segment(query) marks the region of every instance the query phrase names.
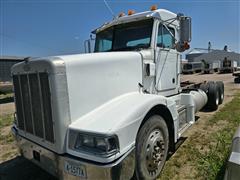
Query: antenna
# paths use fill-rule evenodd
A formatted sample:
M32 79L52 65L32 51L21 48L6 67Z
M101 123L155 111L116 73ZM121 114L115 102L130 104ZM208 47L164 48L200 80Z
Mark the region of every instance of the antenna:
M114 18L115 18L115 17L114 13L109 5L106 1L107 0L103 0L106 6Z

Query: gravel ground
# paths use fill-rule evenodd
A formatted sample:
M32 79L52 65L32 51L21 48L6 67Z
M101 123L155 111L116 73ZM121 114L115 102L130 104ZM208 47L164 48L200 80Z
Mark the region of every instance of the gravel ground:
M49 179L54 179L53 177L45 172L35 165L28 161L18 156L15 157L5 162L1 162L0 167L0 180L16 180L14 179L23 180L28 179L35 180L46 179L51 180ZM225 85L225 98L224 102L222 106L228 102L232 99L234 93L240 88L240 84L234 84L233 81L234 77L230 74L204 74L206 75L198 74L195 74L191 75L182 75L181 80L184 81L192 81L196 82L209 81L213 80L214 81L223 81ZM0 104L0 116L1 116L15 112L13 103L7 103L5 104ZM207 113L203 112L200 112L196 115L200 116L200 119L205 119L203 118L211 116L216 112L211 112ZM185 136L188 136L192 134L197 129L194 126L188 130L185 134ZM185 169L183 172L190 173L192 173Z

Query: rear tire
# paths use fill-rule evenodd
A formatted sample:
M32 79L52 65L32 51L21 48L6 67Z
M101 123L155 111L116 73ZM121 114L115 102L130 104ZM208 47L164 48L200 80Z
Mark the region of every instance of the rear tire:
M208 82L208 91L207 95L208 97L207 108L212 111L213 111L218 109L219 101L219 96L218 85L216 83L212 82Z
M168 128L166 123L162 117L158 115L154 115L149 118L141 128L138 133L136 143L136 163L135 172L136 178L140 180L145 179L155 179L159 176L164 165L167 157L168 152L169 140Z

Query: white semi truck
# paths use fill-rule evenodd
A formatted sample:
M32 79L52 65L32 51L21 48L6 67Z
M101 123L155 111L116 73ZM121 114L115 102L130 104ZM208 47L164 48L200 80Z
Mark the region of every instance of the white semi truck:
M220 71L222 73L227 73L225 72L229 73L232 73L236 71L237 69L237 61L231 60L226 57L225 57L223 61L221 62Z
M189 74L198 73L202 71L202 66L203 66L202 62L189 62L185 64L184 64L182 69L182 73L185 74Z
M96 38L94 53L25 59L26 61L13 66L12 71L16 109L16 116L12 130L16 137L17 143L22 155L55 176L61 179L88 179L92 180L107 179L129 179L133 176L138 179L154 179L159 176L167 157L169 151L174 152L176 143L184 131L195 122L195 113L205 106L214 111L222 101L224 88L222 82L212 82L200 84L194 84L184 83L181 88L180 77L181 70L180 61L180 53L189 48L188 44L191 39L191 19L181 14L175 14L166 10L153 8L149 11L133 14L130 10L127 16L122 14L117 18L95 30Z
M202 72L207 74L210 73L218 72L219 71L221 62L219 61L207 62L203 60L202 61Z

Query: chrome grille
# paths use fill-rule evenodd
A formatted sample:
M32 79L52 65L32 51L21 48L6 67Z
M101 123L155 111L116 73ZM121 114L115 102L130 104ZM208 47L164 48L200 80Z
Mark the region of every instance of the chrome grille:
M15 96L15 100L17 113L18 125L19 129L23 130L29 133L44 139L54 144L54 136L52 116L51 97L49 84L48 73L35 73L33 74L13 75L13 80Z

